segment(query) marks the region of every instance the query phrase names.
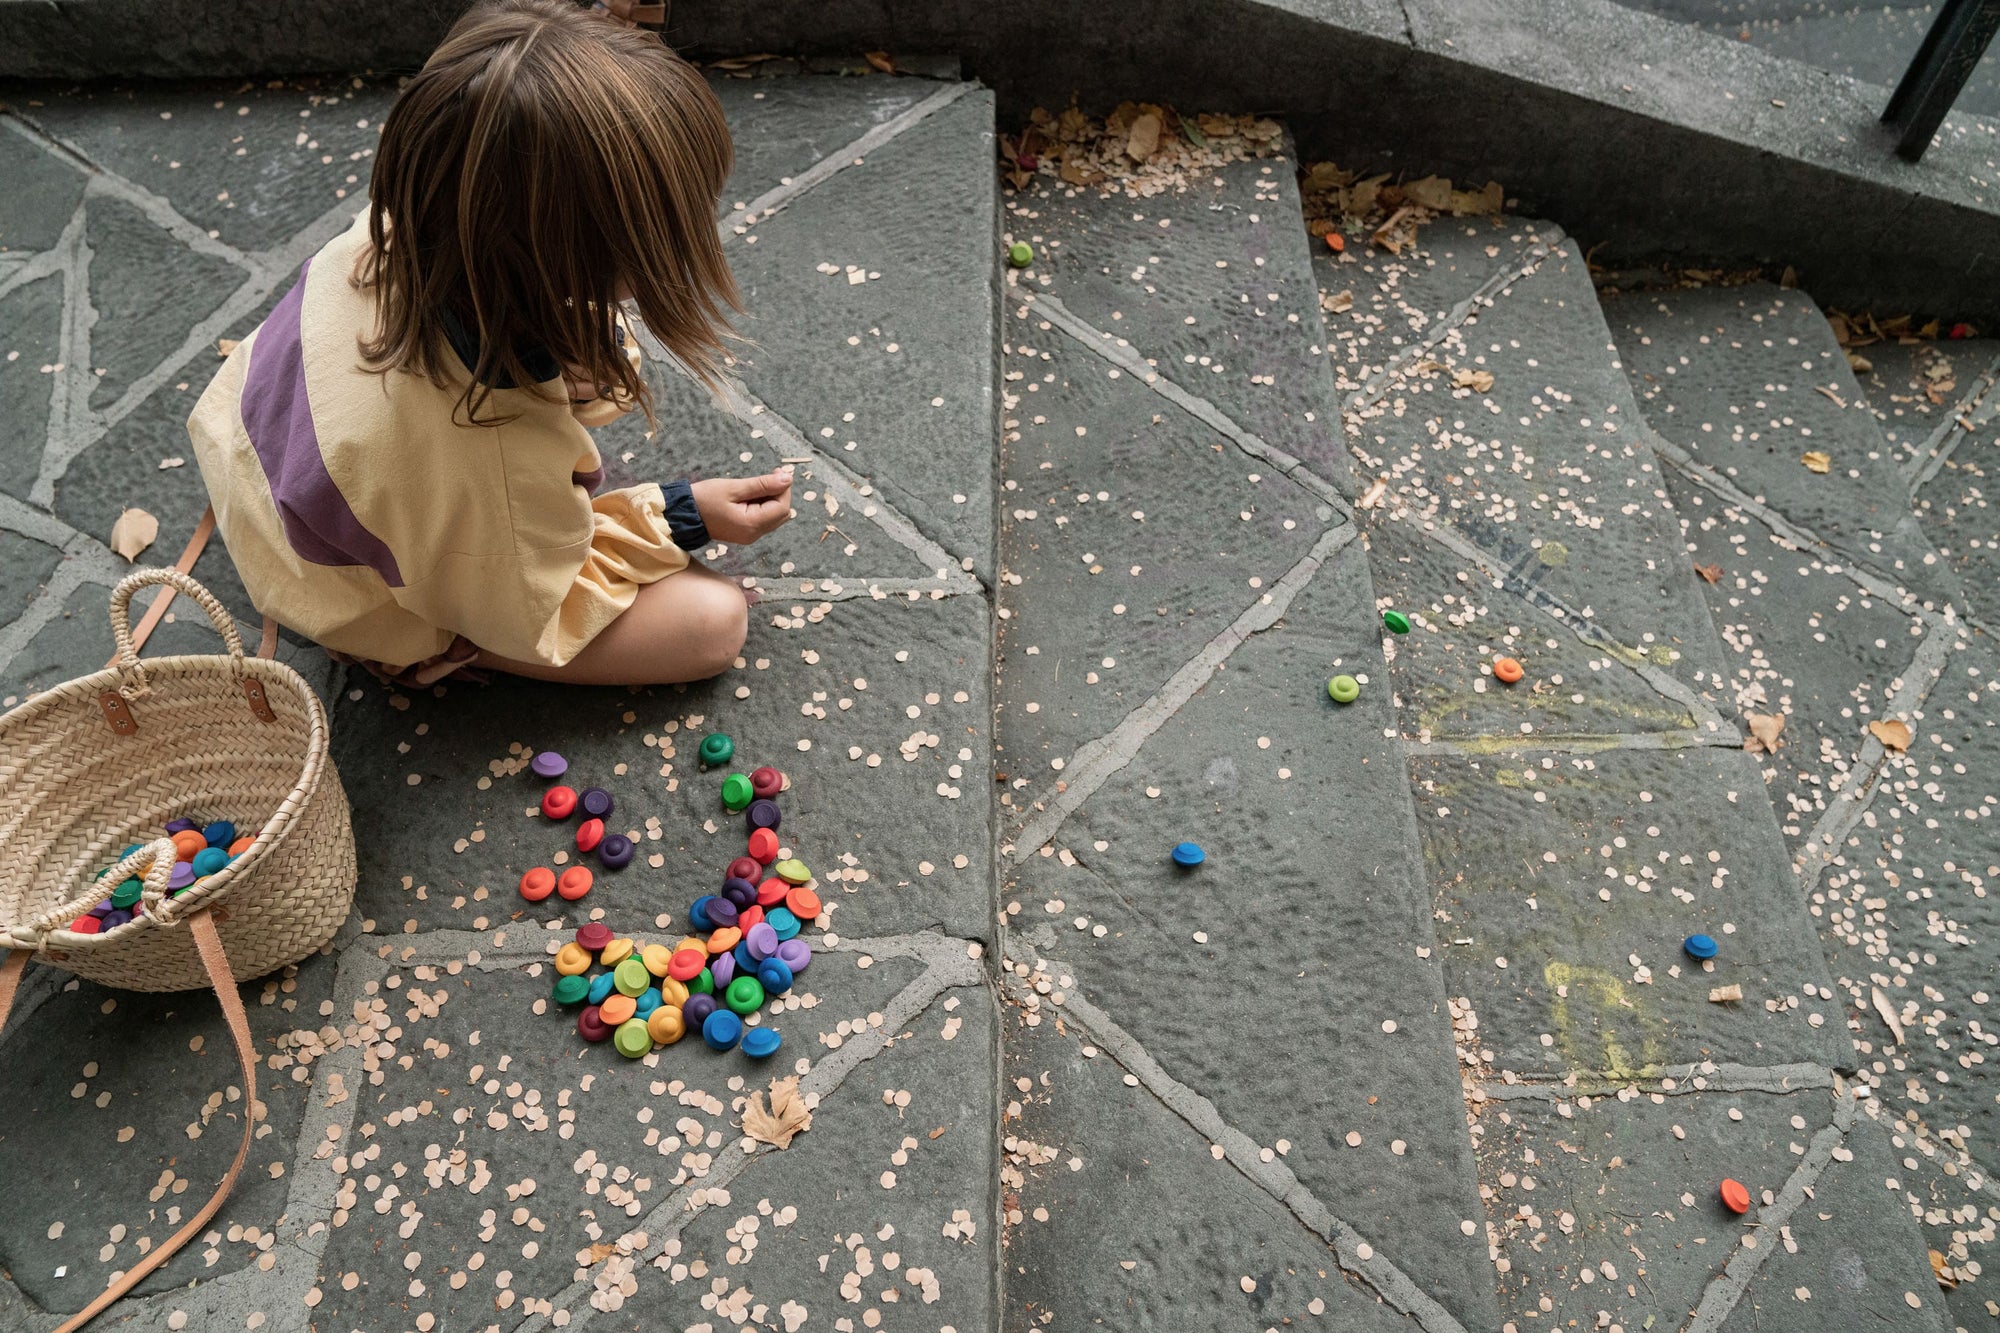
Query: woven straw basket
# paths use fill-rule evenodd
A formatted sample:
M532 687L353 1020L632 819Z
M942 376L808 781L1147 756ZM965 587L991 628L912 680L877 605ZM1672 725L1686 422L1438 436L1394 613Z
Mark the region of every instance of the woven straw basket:
M128 575L111 592L109 612L119 657L104 670L66 682L0 717L0 843L11 850L0 866L0 944L107 985L141 992L207 988L213 980L183 920L209 908L231 970L237 978L254 978L309 954L329 940L349 913L357 872L347 800L330 757L326 711L302 677L285 664L246 655L230 614L195 580L172 569L148 569ZM137 589L166 583L205 610L226 644L227 654L165 657L141 664L132 641L129 606ZM256 836L253 845L223 869L175 898L165 897L173 847L161 835L166 821L185 816L199 823L228 818ZM105 898L120 880L137 874L144 878L144 914L99 935L72 932L67 925ZM146 844L122 860L118 853L134 842Z

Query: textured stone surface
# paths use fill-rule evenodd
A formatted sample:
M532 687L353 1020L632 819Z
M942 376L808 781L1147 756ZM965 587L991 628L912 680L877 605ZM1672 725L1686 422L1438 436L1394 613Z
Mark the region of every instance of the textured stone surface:
M993 206L964 182L990 182L990 100L928 79L720 80L743 153L724 208L762 195L873 130L891 164L904 136L921 136L890 171L847 165L757 226L727 243L753 281L746 323L828 332L812 192L840 186L842 253L896 276L923 385L890 361L817 358L810 391L787 401L803 428L867 400L903 451L858 463L824 440L798 467L800 520L759 550L704 553L761 590L742 664L718 681L675 691L569 690L514 680L396 693L286 637L279 649L334 706L335 758L352 801L361 863L356 912L329 957L308 959L295 985L248 988L270 1115L244 1181L214 1227L117 1311L133 1328L475 1325L540 1313L615 1328L737 1317L738 1296L710 1289L725 1272L742 1280L742 1319L781 1326L804 1308L816 1328L864 1312L986 1328L997 1305L996 1032L979 962L992 929L990 602L938 543L976 550L979 531L898 508L934 486L990 514L992 318L956 298L991 278ZM218 362L210 339L248 332L342 211L359 205L385 90L336 84L322 89L104 91L50 100L40 128L9 120L0 144L26 145L54 183L0 241L67 247L0 259L9 324L0 374L4 402L0 683L6 701L101 666L111 653L105 594L127 564L101 546L122 507L143 505L162 525L142 564L172 561L206 502L183 422ZM31 967L7 1037L16 1076L0 1094L8 1178L51 1181L36 1205L0 1209L0 1325L37 1328L86 1299L204 1198L227 1158L232 1058L212 1000L61 990L58 975ZM784 840L813 865L829 907L804 984L765 1015L787 1044L765 1067L686 1042L640 1065L578 1040L572 1014L548 1014L544 924L590 916L665 941L743 842L693 748L717 727L735 733L741 759L786 770ZM599 436L614 481L739 474L802 455L798 441L746 399L716 401L655 365L661 430L629 418ZM574 831L526 815L546 784L521 773L526 745L566 751L574 783L607 786L642 858L567 912L529 907L515 890L521 870L571 846ZM741 1152L744 1094L795 1070L819 1104L816 1130L768 1162ZM182 601L152 635L148 654L217 651L213 631ZM255 616L219 540L195 567L255 641ZM897 207L905 219L891 251L864 223ZM216 1109L200 1139L183 1131L213 1090ZM621 1311L613 1295L635 1263L641 1285ZM751 343L735 369L754 380L765 348ZM701 1115L700 1146L672 1122ZM943 194L906 190L936 170Z
M1255 162L1231 166L1221 183L1144 201L1042 190L1010 199L1007 228L1054 259L1014 274L1005 307L1000 754L1012 870L1003 887L1007 961L1042 994L1081 996L1223 1122L1285 1161L1317 1206L1350 1224L1421 1292L1474 1328L1495 1322L1480 1254L1459 1225L1477 1214L1438 968L1433 959L1367 561L1326 497L1337 492L1325 477L1293 479L1230 432L1253 429L1268 443L1330 461L1333 401L1330 370L1314 353L1312 285L1303 233L1275 231L1268 217L1298 209L1290 176ZM1098 353L1104 334L1201 407L1168 397ZM1035 1137L1058 1141L1089 1132L1089 1115L1057 1098ZM1365 681L1360 701L1344 709L1326 698L1326 677L1345 670ZM1177 870L1166 853L1185 838L1206 848L1201 868ZM1310 1298L1296 1276L1267 1274L1290 1305Z
M1490 1102L1481 1112L1481 1180L1491 1191L1488 1219L1510 1271L1502 1278L1504 1308L1521 1328L1588 1326L1605 1318L1626 1328L1677 1326L1713 1289L1731 1282L1720 1273L1733 1258L1766 1251L1753 1290L1724 1327L1812 1331L1864 1311L1883 1328L1938 1330L1938 1299L1927 1275L1897 1263L1915 1249L1914 1225L1879 1182L1880 1150L1867 1145L1872 1126L1830 1137L1827 1156L1809 1157L1817 1137L1832 1124L1836 1104L1825 1091L1765 1092L1694 1091L1690 1081L1669 1095ZM1751 1192L1751 1212L1740 1219L1719 1204L1719 1182L1734 1177ZM1789 1180L1804 1171L1813 1196L1780 1202ZM1907 1290L1921 1303L1913 1310L1903 1296Z
M1706 466L1724 471L1737 485L1816 533L1837 551L1933 602L1956 595L1957 581L1944 569L1911 515L1892 451L1883 438L1824 316L1803 296L1759 283L1752 286L1624 295L1608 308L1622 355L1629 361L1646 418L1654 429ZM1801 460L1808 451L1829 455L1829 472L1816 474Z
M1334 1328L1364 1330L1408 1328L1409 1324L1339 1269L1334 1249L1229 1162L1215 1160L1201 1138L1142 1089L1128 1087L1113 1056L1046 1022L1009 1031L1005 1072L1014 1083L1006 1113L1009 1226L1005 1253L1007 1302L1002 1328L1037 1330L1051 1311L1061 1321L1078 1305L1124 1329L1242 1328L1329 1319Z

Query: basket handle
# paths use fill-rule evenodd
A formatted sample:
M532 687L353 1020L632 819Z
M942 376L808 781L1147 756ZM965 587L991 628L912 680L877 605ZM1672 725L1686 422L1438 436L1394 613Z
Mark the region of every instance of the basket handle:
M164 584L171 591L154 604L157 611L175 591L195 601L207 614L227 648L232 674L244 691L252 714L265 723L276 721L262 682L244 669L245 654L242 641L228 610L201 584L178 567L136 570L119 581L111 591L108 611L117 651L111 663L120 671L120 689L102 693L99 701L110 727L120 735L133 735L138 728L128 701L144 696L149 689L138 650L151 623L142 624L140 635L135 637L130 624L130 602L139 589Z
M83 895L48 910L25 923L0 930L0 945L19 951L35 951L44 947L44 936L51 931L64 929L77 917L110 895L110 887L143 872L142 899L149 914L156 914L166 899L170 875L178 853L171 840L161 838L140 846L89 883Z
M219 1001L238 1054L244 1099L243 1133L233 1161L212 1196L184 1226L142 1258L86 1306L55 1329L53 1333L74 1333L119 1299L203 1231L230 1193L246 1163L258 1116L256 1056L242 1000L210 910L205 908L187 918L198 952ZM0 1028L5 1026L29 952L16 947L0 964Z

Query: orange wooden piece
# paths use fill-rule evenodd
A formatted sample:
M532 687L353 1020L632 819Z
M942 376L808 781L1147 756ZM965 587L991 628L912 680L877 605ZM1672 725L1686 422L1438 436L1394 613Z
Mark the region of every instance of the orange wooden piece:
M1726 1178L1721 1182L1720 1192L1723 1203L1733 1212L1740 1215L1748 1211L1750 1204L1750 1196L1746 1186L1735 1180Z
M786 905L802 924L809 924L817 918L823 907L820 899L810 886L802 885L791 888L786 897Z
M519 889L522 897L529 902L540 902L549 897L556 887L556 878L553 872L545 867L535 867L526 872L521 878Z
M1495 659L1492 665L1492 674L1503 683L1515 683L1522 679L1524 673L1522 665L1516 660L1510 657L1500 657Z
M177 860L189 861L207 846L206 840L200 832L195 830L183 830L170 836L177 852Z
M742 931L736 927L727 927L712 931L706 943L706 949L710 955L718 955L730 951L741 941Z
M614 1028L636 1015L636 998L615 991L603 1000L599 1006L599 1017L606 1025Z
M572 866L564 871L557 881L556 887L559 895L565 900L574 901L586 895L593 885L593 877L588 867Z

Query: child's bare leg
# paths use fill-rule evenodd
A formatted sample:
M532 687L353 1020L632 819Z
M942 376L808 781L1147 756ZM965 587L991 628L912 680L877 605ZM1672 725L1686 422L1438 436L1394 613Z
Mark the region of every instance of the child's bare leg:
M568 663L560 667L511 660L483 651L476 665L540 679L590 685L630 685L676 683L708 679L733 666L747 633L747 601L735 582L696 566L640 588L632 605Z

